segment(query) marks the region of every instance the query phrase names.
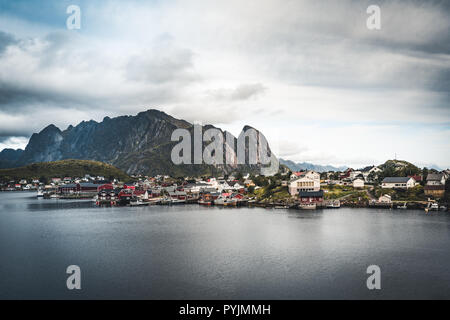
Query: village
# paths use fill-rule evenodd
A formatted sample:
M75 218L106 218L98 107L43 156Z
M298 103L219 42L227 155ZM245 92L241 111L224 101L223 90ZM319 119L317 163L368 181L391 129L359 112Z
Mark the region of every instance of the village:
M278 174L270 177L238 173L234 175L213 177L173 177L162 175L152 177L146 176L131 176L131 181L120 181L111 176L106 180L104 176L64 177L54 177L45 181L39 179L11 181L0 185L1 191L37 191L37 196L49 199L91 199L99 206L130 206L196 204L207 206L224 206L228 207L247 206L256 206L280 209L292 209L311 210L324 208L335 209L342 206L357 207L373 207L393 209L401 209L448 210L448 184L450 171L425 170L422 172L403 176L395 171L399 168L405 172L401 162L393 164L398 167L394 171L378 166L373 166L358 170L350 169L340 172L292 171L283 166ZM386 176L392 171L396 176Z

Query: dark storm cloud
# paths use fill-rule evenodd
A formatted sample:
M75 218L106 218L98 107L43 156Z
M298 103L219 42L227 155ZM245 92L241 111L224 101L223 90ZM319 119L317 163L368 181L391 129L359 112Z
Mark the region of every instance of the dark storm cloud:
M7 47L11 45L16 43L17 41L11 34L7 33L4 32L0 30L0 55L5 51Z
M21 112L23 108L27 108L30 106L38 104L51 103L63 103L67 102L66 97L65 97L59 93L50 91L50 92L45 91L38 87L32 88L26 87L16 86L12 84L1 81L0 84L0 111L16 112Z

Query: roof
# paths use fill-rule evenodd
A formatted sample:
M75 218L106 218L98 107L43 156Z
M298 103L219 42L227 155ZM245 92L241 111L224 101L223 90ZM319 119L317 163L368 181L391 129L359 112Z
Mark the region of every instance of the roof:
M441 181L443 177L443 174L441 173L436 173L438 174L432 173L431 173L427 175L427 181Z
M301 180L308 180L312 181L316 180L312 178L307 176L299 176L301 177L297 177L291 180L290 182L295 182Z
M425 185L424 188L424 190L445 190L445 185Z
M387 177L383 179L382 183L407 183L410 179L414 179L410 177Z
M98 184L90 183L81 183L79 184L81 188L97 188L99 186ZM70 184L66 184L59 186L62 188L77 188L78 184L74 183Z
M299 194L300 197L323 197L323 190L318 190L320 191L300 191Z
M77 186L77 184L65 184L60 186L62 188L76 188Z
M80 183L80 185L83 189L83 187L85 188L87 187L96 188L100 185L92 183Z

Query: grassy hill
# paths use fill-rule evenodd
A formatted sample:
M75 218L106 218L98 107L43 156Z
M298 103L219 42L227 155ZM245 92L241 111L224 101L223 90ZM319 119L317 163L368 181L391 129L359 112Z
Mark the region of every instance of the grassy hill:
M125 181L130 179L130 177L122 171L111 165L97 161L85 160L70 160L65 160L50 162L34 163L23 167L6 169L0 169L0 181L6 181L23 179L49 179L55 177L84 177L84 175L88 174L92 176L102 176L106 179L115 178Z
M390 176L391 177L404 177L410 175L412 175L421 174L422 170L413 164L409 162L402 160L388 160L383 164L378 167L383 170L383 175L386 177Z

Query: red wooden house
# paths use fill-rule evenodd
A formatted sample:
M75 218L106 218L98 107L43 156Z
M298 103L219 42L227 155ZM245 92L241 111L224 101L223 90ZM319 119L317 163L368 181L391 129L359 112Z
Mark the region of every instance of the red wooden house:
M300 203L305 204L317 204L323 202L323 190L318 190L320 191L300 191L299 193L299 197Z

